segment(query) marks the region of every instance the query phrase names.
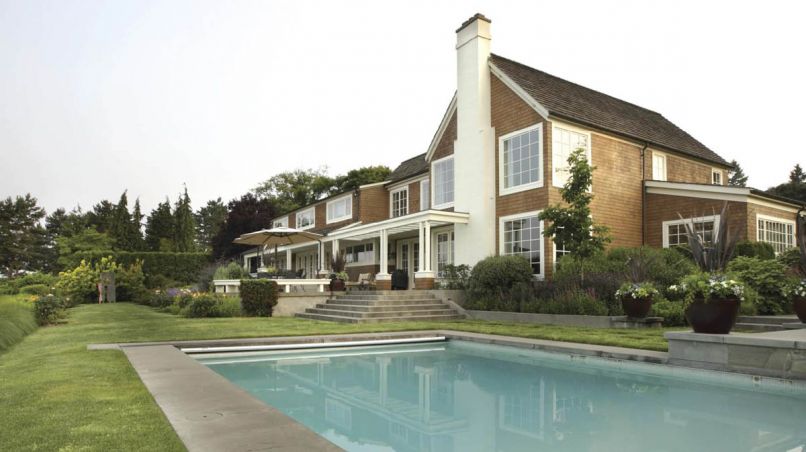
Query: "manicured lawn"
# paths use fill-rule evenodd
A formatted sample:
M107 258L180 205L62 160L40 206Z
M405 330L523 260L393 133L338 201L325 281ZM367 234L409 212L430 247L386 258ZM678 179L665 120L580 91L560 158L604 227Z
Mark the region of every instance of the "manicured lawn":
M547 326L500 324L470 321L432 323L418 322L372 325L347 325L288 318L187 319L156 312L150 308L124 303L111 305L88 305L71 309L67 325L39 328L0 356L0 450L184 450L183 446L122 353L118 351L87 351L86 345L92 343L126 342L192 339L206 339L383 331L441 328L487 333L658 350L667 350L662 330L604 330Z
M13 345L19 342L28 334L34 331L37 327L33 312L32 305L27 296L0 295L0 354Z

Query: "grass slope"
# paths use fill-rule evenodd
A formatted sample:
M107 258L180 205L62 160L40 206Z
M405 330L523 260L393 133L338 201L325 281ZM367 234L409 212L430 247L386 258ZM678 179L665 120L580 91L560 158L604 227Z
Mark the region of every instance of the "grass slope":
M468 321L433 323L419 322L367 325L348 325L289 318L273 318L187 319L156 312L150 308L124 303L108 305L87 305L71 309L67 324L40 328L0 357L0 450L21 450L103 451L112 450L185 450L182 444L122 353L118 351L87 351L86 344L94 343L227 338L446 328L468 331L659 350L666 350L666 343L662 336L663 330L607 330L531 325L513 325Z
M0 297L0 354L9 349L10 347L19 342L27 335L34 331L37 327L31 303L27 301L27 296L18 296L4 295Z

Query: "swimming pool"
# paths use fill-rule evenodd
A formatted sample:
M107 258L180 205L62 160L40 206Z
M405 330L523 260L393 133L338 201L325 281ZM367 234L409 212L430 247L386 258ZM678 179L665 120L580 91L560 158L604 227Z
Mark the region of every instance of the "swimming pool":
M585 451L806 451L806 390L801 384L665 366L621 362L455 340L433 343L197 355L193 357L222 376L344 449L357 451L380 450L419 451L503 451L534 450Z

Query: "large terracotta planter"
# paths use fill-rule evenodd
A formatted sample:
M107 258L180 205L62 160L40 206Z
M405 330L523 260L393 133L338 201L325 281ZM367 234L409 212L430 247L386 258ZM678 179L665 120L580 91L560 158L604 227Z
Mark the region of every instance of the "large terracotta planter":
M331 292L342 291L346 290L345 289L345 283L343 280L336 278L337 279L332 279L330 282L330 288Z
M622 308L625 314L630 318L642 319L648 316L652 305L652 299L635 299L631 297L624 297L621 301Z
M686 310L685 314L688 321L695 333L718 334L728 334L735 324L738 315L740 304L739 299L712 299L707 302L701 299L697 299L692 302Z
M796 314L802 323L806 323L806 297L795 297L793 300L793 308Z

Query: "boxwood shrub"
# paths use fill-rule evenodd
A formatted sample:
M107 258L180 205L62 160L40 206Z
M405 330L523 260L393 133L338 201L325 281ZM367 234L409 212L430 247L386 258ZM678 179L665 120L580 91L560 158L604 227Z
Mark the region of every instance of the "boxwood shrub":
M36 320L39 325L44 325L53 324L64 317L66 308L64 300L60 297L49 294L50 295L39 296L34 302L34 313Z
M240 282L240 292L242 308L245 315L250 316L271 316L273 307L277 304L278 298L278 287L275 281L263 279L242 279Z
M737 257L728 264L727 270L753 289L757 294L756 307L759 314L766 315L782 314L789 311L789 306L784 291L787 281L786 268L784 264L774 260L763 260L757 257Z

